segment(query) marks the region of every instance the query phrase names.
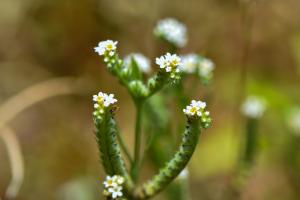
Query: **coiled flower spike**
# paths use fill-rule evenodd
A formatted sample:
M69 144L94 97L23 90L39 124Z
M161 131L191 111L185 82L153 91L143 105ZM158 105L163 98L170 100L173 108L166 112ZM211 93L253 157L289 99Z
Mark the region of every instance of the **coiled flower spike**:
M187 106L184 112L187 117L187 124L184 132L182 141L180 146L178 150L172 158L159 172L156 176L141 187L137 189L135 194L138 199L145 199L153 196L162 190L177 177L186 166L193 154L195 149L198 142L199 136L202 128L206 128L210 126L211 122L211 118L209 117L209 113L204 109L206 105L204 102L198 101L193 100L190 105Z
M179 80L180 78L180 72L181 58L175 54L166 53L166 54L157 58L156 59L156 64L159 65L160 70L159 71L156 75L148 80L147 86L149 90L148 97L152 95L163 87L170 82L175 82Z
M101 92L97 93L99 94L93 96L94 106L95 110L93 114L94 122L96 129L95 134L96 132L96 138L100 152L100 157L105 171L108 175L112 176L116 174L120 175L126 179L125 188L127 191L132 189L131 179L126 169L125 164L121 156L119 144L117 142L117 131L116 123L114 119L114 104L118 101L115 99L113 94L108 94ZM106 183L109 184L109 182Z

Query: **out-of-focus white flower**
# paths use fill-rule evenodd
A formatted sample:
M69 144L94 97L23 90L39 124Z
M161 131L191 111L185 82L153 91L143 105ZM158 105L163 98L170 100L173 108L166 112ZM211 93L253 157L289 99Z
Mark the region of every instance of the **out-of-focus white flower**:
M117 41L107 40L105 41L103 41L99 42L98 46L94 48L95 52L96 52L100 55L104 55L113 56L115 53L117 46L118 41L117 43Z
M178 176L179 179L187 179L189 175L189 172L187 168L186 168L182 170Z
M203 115L204 110L206 106L206 103L201 101L192 100L190 105L188 105L184 110L183 108L183 112L187 115L192 116L196 116L196 115L200 117ZM208 112L207 114L209 114Z
M212 73L215 67L214 63L209 59L205 58L204 58L200 61L198 70L199 72L199 76L202 77L210 78L212 75Z
M261 118L264 113L266 109L266 106L265 101L257 97L253 96L249 96L243 104L241 108L241 112L246 116L252 118Z
M101 113L105 112L104 111L104 108L107 107L108 107L113 104L117 102L117 99L114 98L114 94L109 94L101 92L100 91L97 95L93 95L94 107L97 110Z
M122 186L115 186L117 187L112 187L108 189L108 191L111 195L112 198L115 199L119 197L122 197L123 196L122 189L123 189Z
M290 128L293 133L300 136L300 108L295 109L290 115L289 114L288 120L287 122Z
M105 181L104 182L105 190L104 188L103 194L107 196L111 196L111 198L116 199L123 196L123 191L122 193L123 188L122 185L125 181L125 180L122 176L116 175L112 176L107 176Z
M115 181L113 177L109 176L107 176L105 181L103 183L106 189L107 188L112 187L116 187L118 185L116 181Z
M186 73L194 73L197 69L198 63L199 65L199 60L197 55L195 54L190 54L186 55L180 56L182 61L182 64L180 66L181 71L182 71Z
M114 174L113 179L117 184L122 185L125 181L125 179L121 176L115 175Z
M179 66L181 65L181 58L175 54L166 53L165 55L158 58L156 58L156 64L160 66L160 68L165 70L166 72L170 73L172 79L173 78L180 72Z
M132 64L132 59L134 59L139 68L142 72L147 73L151 72L150 60L142 54L138 53L134 53L127 55L124 59L124 66L127 67L131 66Z
M187 30L185 26L185 25L172 18L168 18L163 20L158 21L158 22L154 30L155 35L164 39L176 46L179 47L184 47L187 41Z

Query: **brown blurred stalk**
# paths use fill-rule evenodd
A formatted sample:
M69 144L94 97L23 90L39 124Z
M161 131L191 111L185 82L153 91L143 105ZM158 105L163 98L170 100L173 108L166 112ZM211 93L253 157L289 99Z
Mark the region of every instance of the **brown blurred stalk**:
M10 161L12 173L12 178L5 195L5 199L15 199L18 193L23 181L25 168L24 167L22 152L17 138L14 133L10 128L6 127L6 124L21 112L30 107L41 101L55 96L72 94L77 93L75 89L76 84L75 78L65 77L63 78L56 78L39 83L28 88L20 92L14 96L9 99L0 106L0 136L3 140L7 149L8 154Z
M237 108L240 108L240 106L244 99L246 94L247 85L248 71L248 64L250 53L251 42L252 36L253 21L253 17L251 11L251 7L253 3L256 3L252 0L240 0L240 12L241 36L242 40L241 49L241 54L240 67L239 74L240 72L239 78L237 98ZM238 113L238 118L240 117Z
M41 101L55 96L73 94L74 92L75 79L69 77L65 78L56 78L39 83L28 88L20 92L5 102L0 106L0 127L2 127L16 116L21 112L27 108Z
M8 127L2 127L0 131L3 134L0 134L1 137L4 142L8 155L12 173L11 171L12 176L11 180L5 194L5 199L15 199L19 191L23 181L24 175L24 163L21 149L20 144L17 137L16 136L14 131Z

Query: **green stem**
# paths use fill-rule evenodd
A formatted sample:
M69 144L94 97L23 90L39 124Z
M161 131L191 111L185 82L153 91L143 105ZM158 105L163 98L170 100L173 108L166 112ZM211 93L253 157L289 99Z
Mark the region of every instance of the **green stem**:
M112 111L104 113L100 119L98 116L94 116L94 121L96 129L95 131L97 144L99 149L100 154L100 158L105 171L109 176L115 175L119 175L123 176L126 180L125 190L129 192L133 188L131 179L128 173L124 162L121 156L119 144L117 142L117 130L115 120L114 120Z
M186 166L193 154L195 150L197 144L201 129L200 125L198 120L189 119L183 136L182 142L177 152L172 158L166 165L166 166L161 169L158 174L141 187L136 189L135 195L137 199L147 199L155 195L159 192L166 188L177 176Z
M166 85L168 81L168 77L164 74L162 73L164 72L159 71L158 73L148 80L147 85L147 86L149 90L149 94L148 92L147 98L148 98L160 90Z
M134 158L131 170L131 175L134 182L137 182L138 180L138 169L140 160L141 142L141 131L142 113L143 103L139 102L137 103L136 104L136 108L137 112L136 115L135 134L135 139L134 154Z
M246 132L245 151L244 149L243 164L247 167L251 167L255 158L256 151L257 145L257 119L248 119L247 123Z
M117 138L119 142L120 146L121 149L123 150L126 157L131 164L133 163L133 160L130 154L126 144L125 143L118 129L117 132Z
M181 79L175 86L174 88L177 99L177 102L181 112L183 108L187 105L189 101L187 100L189 99L185 94L184 92L185 90L183 83L183 79ZM195 87L198 84L194 84L191 88Z

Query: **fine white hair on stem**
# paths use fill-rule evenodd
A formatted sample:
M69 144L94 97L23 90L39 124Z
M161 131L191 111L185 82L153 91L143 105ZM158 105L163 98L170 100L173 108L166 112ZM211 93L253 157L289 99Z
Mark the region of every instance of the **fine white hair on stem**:
M4 127L0 129L0 130L3 134L0 135L6 147L8 155L11 168L11 180L7 188L5 195L5 199L14 199L16 198L24 179L24 164L23 157L20 144L13 130L7 127Z

